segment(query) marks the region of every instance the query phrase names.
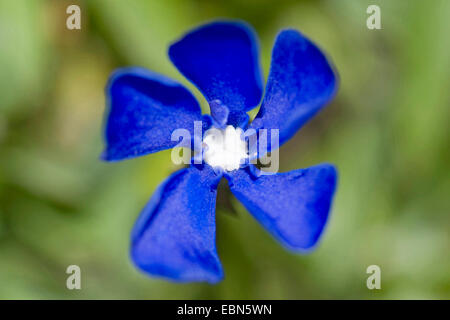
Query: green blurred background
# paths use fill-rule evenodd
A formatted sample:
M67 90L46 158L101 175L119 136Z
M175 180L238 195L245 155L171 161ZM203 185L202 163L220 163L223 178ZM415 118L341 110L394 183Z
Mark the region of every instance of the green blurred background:
M361 299L450 298L449 214L450 206L449 106L450 102L450 1L354 0L300 1L239 0L144 1L106 0L76 1L0 0L0 299L105 299L198 299L305 299L322 298ZM282 172L325 162L335 163L339 169L340 179L331 219L321 244L315 252L306 256L291 254L273 240L223 187L219 195L217 214L217 246L227 277L219 284L176 284L142 275L132 266L128 256L129 234L136 217L158 184L177 168L170 162L170 151L118 163L101 163L104 98L103 90L109 74L117 67L139 65L177 79L193 90L207 113L205 100L171 65L166 54L168 45L192 27L218 17L244 19L253 25L260 37L262 63L267 77L274 38L282 27L298 28L321 46L334 61L341 78L340 90L335 100L280 150ZM82 290L66 290L66 267L72 264L80 265L82 274ZM82 30L66 30L66 8L70 3L81 6ZM370 3L381 6L382 30L368 30L366 9ZM368 290L366 268L373 264L380 265L382 273L381 290Z

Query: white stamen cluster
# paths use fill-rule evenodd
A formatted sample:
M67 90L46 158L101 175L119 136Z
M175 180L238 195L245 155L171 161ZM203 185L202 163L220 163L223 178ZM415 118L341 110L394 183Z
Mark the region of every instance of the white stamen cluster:
M229 124L224 130L214 128L210 129L206 132L202 143L205 150L203 156L205 162L214 168L218 167L227 171L231 171L239 169L241 161L242 160L248 157L247 145L245 141L240 138L243 132L242 128L235 128Z

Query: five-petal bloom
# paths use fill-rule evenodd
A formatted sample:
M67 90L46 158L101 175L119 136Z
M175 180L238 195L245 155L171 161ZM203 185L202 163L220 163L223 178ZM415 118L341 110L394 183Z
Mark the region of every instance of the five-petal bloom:
M230 128L233 137L233 128L279 129L279 146L293 136L298 129L331 100L338 84L333 69L322 52L310 41L296 30L284 30L278 36L274 45L270 72L262 104L253 122L249 125L247 112L259 104L262 96L263 81L258 55L258 46L253 30L242 22L214 22L195 29L170 46L169 57L179 71L201 91L210 104L212 117L201 114L201 109L191 93L180 84L161 75L139 68L120 69L112 75L106 90L109 109L106 124L106 149L102 156L104 160L115 161L143 155L174 147L178 143L170 138L174 129L185 128L194 136L194 121L203 121L204 130L211 127ZM221 163L221 159L187 167L174 173L159 186L137 220L132 233L131 255L135 265L147 273L179 281L206 281L214 284L223 278L223 270L216 250L215 237L215 210L217 187L223 175L227 178L231 191L257 220L277 239L289 249L304 252L315 246L325 226L336 185L337 174L333 165L323 164L304 169L270 175L257 175L258 169L248 163L237 169L233 163L224 170L214 170L208 163Z

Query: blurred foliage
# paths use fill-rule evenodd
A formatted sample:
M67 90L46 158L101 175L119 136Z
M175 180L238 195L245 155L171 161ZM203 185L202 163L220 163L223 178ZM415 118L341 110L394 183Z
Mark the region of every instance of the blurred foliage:
M450 48L450 0L421 1L381 0L276 1L262 0L239 1L179 0L150 1L100 0L86 1L0 0L0 298L124 299L197 298L257 299L348 298L365 299L450 298L449 220L450 202L449 110ZM142 275L132 266L128 256L129 233L135 219L157 185L176 168L170 163L170 151L110 165L100 161L104 104L103 89L109 75L117 66L140 65L175 78L190 87L208 112L204 99L171 65L166 54L168 45L191 27L219 17L244 19L253 25L260 36L262 64L267 77L274 37L282 27L298 28L321 46L333 60L340 74L340 90L334 102L281 149L281 172L324 162L333 162L339 167L340 181L330 222L319 248L311 254L303 256L287 252L264 231L235 199L228 200L229 192L219 192L217 220L217 245L227 276L219 285L195 284L176 284ZM65 28L66 6L78 2L82 11L82 29L70 31ZM82 271L82 291L65 289L66 266L78 264ZM380 265L382 272L382 290L369 291L366 287L366 267L373 264ZM382 30L366 29L366 8L370 3L381 6Z

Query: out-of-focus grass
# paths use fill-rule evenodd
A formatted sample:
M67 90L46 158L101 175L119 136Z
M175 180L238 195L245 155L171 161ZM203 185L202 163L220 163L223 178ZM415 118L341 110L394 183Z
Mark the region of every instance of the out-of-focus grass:
M70 31L65 28L66 7L74 1L16 1L0 0L0 298L129 298L280 298L450 298L449 223L450 162L448 143L450 56L450 2L445 0L421 1L377 1L382 13L382 30L371 31L366 28L366 7L374 1L339 0L319 1L151 1L102 0L79 2L82 12L82 31ZM333 60L340 74L340 90L334 102L307 125L281 149L281 172L328 161L339 167L339 185L330 222L319 248L312 254L304 256L288 253L264 231L236 200L232 199L233 215L229 206L218 205L217 213L217 245L226 273L225 281L215 286L200 284L176 284L144 276L133 268L128 257L129 232L135 219L157 185L176 168L170 163L170 151L110 165L100 161L104 104L103 88L111 71L118 66L140 65L175 78L191 88L207 113L207 105L197 90L182 77L169 62L166 55L167 46L191 27L219 17L245 19L254 26L260 37L264 74L268 73L271 49L276 33L283 27L296 27L319 44ZM70 291L65 288L65 268L71 264L80 265L82 272L82 291ZM371 291L366 288L366 267L373 263L382 268L382 291ZM228 193L222 191L220 201Z

